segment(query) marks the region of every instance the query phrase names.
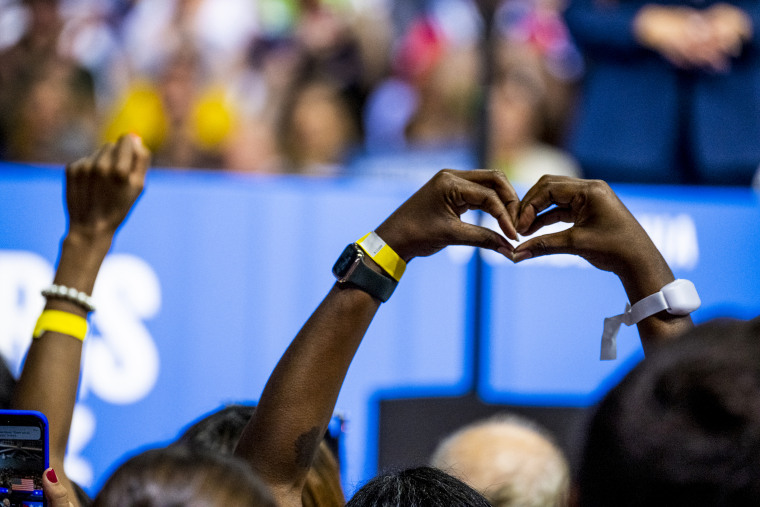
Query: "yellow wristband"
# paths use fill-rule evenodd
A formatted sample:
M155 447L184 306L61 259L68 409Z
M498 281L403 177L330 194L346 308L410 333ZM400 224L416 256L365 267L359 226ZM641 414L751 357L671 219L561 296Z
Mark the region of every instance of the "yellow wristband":
M70 335L83 342L87 333L87 322L85 318L71 313L55 310L44 310L40 316L36 324L33 335L34 338L38 338L47 331Z
M404 260L373 231L367 234L357 241L358 246L393 278L399 282L406 268L406 264Z

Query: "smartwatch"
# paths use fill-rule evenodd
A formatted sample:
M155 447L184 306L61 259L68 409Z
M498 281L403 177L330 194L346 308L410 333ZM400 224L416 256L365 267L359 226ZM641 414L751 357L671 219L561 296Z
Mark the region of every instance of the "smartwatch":
M349 283L364 291L383 302L387 301L394 291L398 283L395 279L377 272L365 264L364 258L366 254L355 242L346 247L332 268L333 273L340 284Z

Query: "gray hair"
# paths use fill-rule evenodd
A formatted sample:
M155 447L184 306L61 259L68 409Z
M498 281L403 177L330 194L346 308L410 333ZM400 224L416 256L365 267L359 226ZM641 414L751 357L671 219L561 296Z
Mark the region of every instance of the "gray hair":
M569 469L566 459L547 430L530 420L513 414L498 414L495 416L467 425L444 439L438 446L431 459L431 464L459 478L479 490L496 507L563 507L567 505L569 494Z

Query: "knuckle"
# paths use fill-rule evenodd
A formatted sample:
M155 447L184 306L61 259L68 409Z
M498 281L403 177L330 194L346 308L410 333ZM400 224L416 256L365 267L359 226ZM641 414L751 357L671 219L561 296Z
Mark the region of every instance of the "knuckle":
M449 180L454 178L456 177L453 170L451 169L442 169L437 173L435 177L439 179L445 180Z
M129 177L131 166L130 161L123 160L118 162L114 168L116 176L120 179L126 179Z
M102 157L95 162L94 167L95 172L104 175L108 173L111 167L109 162Z
M543 174L539 179L536 185L538 186L540 185L544 185L548 184L552 182L554 177L551 175L547 174Z
M491 208L497 208L503 205L498 193L493 188L487 187L481 188L482 195L481 204L485 206L489 206Z
M83 175L87 175L93 171L94 164L94 160L92 158L88 158L80 161L79 165L77 170L79 174Z
M596 179L597 180L589 180L588 183L589 189L589 193L594 196L600 196L609 195L612 191L608 184L605 181Z
M83 160L78 160L78 161L71 163L66 166L66 173L69 175L75 175L81 172L82 171L82 167L84 164Z
M531 248L531 251L533 251L535 256L542 256L548 254L548 246L545 240L541 238L537 238L535 242Z
M491 168L493 169L488 169L488 173L489 172L491 177L496 180L502 182L508 183L508 179L504 173L504 172L498 169L495 169Z
M437 173L432 179L433 183L442 186L447 187L452 185L457 178L451 169L443 169Z

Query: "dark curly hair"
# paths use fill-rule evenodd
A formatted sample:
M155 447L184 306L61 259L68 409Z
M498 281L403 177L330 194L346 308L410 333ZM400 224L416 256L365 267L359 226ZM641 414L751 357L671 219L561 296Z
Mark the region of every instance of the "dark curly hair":
M760 324L723 320L702 325L650 355L607 395L595 412L587 433L587 441L578 478L581 506L723 506L740 507L760 504Z
M490 507L489 502L478 492L463 482L438 469L430 467L417 467L396 472L388 473L373 478L360 489L346 505L346 507L436 507L440 506L455 507Z

